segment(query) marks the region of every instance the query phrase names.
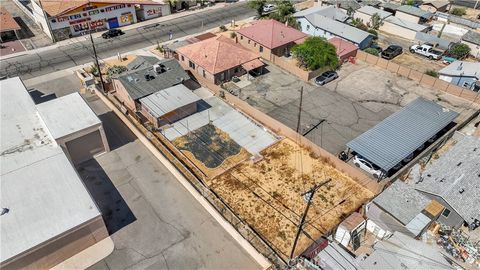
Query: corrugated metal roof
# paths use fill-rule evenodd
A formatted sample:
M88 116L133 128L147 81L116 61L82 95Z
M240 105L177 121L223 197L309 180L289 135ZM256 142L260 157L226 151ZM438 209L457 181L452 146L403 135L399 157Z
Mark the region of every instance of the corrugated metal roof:
M318 14L311 14L304 17L314 26L331 33L335 35L343 38L354 43L359 44L372 35L368 32L364 31L352 26L337 21Z
M408 5L403 5L399 7L396 10L402 12L415 16L427 19L433 17L433 13L426 11L423 10L419 8Z
M451 122L457 117L458 113L447 109L429 100L419 97L401 110L391 115L375 126L348 143L347 147L356 152L386 171L388 171L404 159Z
M182 84L180 84L175 86L159 91L144 98L140 98L140 103L144 106L146 106L153 116L157 117L157 118L190 104L196 102L200 100L200 98Z

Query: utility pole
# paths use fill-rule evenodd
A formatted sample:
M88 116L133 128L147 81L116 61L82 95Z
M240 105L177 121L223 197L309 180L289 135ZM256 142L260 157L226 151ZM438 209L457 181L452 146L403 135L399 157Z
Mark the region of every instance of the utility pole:
M98 71L102 88L103 91L106 95L106 89L102 74L97 55L95 46L91 32L91 29L89 32L90 39L92 46L94 54L95 59L96 67Z
M307 215L315 193L319 188L328 183L332 180L330 179L327 180L319 184L315 184L311 189L301 195L307 200L307 205L301 218L301 220L298 226L297 232L294 241L292 249L290 255L289 259L289 263L291 263L293 258L297 243L305 221Z
M299 131L301 119L302 106L303 98L303 85L300 90L300 97L299 110L297 122L296 132L298 133Z

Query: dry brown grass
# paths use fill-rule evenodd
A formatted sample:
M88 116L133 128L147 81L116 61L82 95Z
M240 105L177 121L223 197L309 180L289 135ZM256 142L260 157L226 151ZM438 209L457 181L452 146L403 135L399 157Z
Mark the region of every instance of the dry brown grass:
M329 183L321 187L315 195L314 201L307 217L308 223L305 229L311 237L315 239L332 230L344 217L357 209L374 194L361 186L347 175L332 167L332 161L325 158L317 158L308 150L299 146L289 139L285 139L263 151L264 159L254 164L252 161L246 161L208 183L234 210L243 219L273 245L286 259L291 248L300 216L304 209L306 204L301 194L316 184L321 183L328 179L332 179ZM313 241L302 235L296 250L297 254L306 249Z

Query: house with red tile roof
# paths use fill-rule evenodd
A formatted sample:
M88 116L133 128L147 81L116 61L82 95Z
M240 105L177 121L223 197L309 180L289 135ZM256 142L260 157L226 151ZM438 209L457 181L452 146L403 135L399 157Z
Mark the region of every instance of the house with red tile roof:
M289 55L291 49L295 44L302 43L307 36L307 35L298 30L272 19L268 20L260 20L255 22L248 26L237 31L237 39L238 43L252 51L257 52L266 60L273 61L272 55L278 56Z
M234 76L241 76L248 72L261 73L264 63L259 60L260 55L252 52L244 48L233 40L223 36L208 39L179 48L176 51L179 57L179 61L185 68L215 84L220 84L229 80Z

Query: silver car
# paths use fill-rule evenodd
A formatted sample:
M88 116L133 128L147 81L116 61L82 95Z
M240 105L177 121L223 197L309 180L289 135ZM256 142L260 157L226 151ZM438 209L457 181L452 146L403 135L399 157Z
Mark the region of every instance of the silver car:
M334 80L334 79L338 78L338 74L334 71L327 71L323 73L315 79L315 83L318 85L323 85L329 82Z

